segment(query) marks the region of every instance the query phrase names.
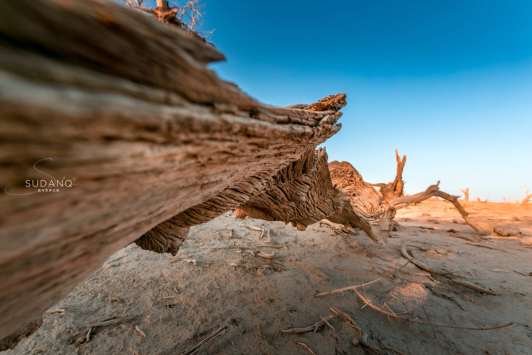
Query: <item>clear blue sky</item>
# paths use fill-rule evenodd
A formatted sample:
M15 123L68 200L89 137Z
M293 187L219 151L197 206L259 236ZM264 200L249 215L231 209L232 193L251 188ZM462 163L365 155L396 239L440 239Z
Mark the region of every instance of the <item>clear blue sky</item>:
M471 197L501 201L503 195L511 199L524 198L524 192L517 185L532 187L532 0L512 1L363 0L341 1L203 0L205 14L202 30L216 29L210 40L227 56L227 61L211 66L222 78L237 83L242 90L263 102L280 106L313 102L322 97L341 92L347 94L348 105L343 111L342 130L325 143L330 160L345 160L353 164L368 182L390 182L395 174L394 147L408 156L404 176L406 193L416 193L440 179L442 190L460 195L460 188L470 187Z

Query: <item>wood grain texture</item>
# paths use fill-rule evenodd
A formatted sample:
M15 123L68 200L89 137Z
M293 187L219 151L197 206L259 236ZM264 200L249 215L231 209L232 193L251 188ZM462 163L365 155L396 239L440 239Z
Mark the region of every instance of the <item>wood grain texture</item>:
M340 130L336 122L342 116L337 110L313 111L264 105L244 94L233 84L222 81L206 67L207 63L224 58L221 54L183 32L109 1L21 0L0 2L0 156L1 182L10 194L0 193L0 282L0 338L7 336L15 328L32 319L61 298L99 267L111 255L161 223L181 213L193 222L207 206L214 215L232 204L242 204L263 191L276 173ZM38 190L25 187L25 180L49 179L75 179L75 186L59 188L59 192L40 192L27 195L14 195Z
M299 230L305 230L307 226L326 219L349 226L355 226L367 230L367 234L375 240L372 232L367 223L354 212L349 199L343 191L333 186L333 181L330 174L325 149L308 151L300 160L291 164L276 174L271 185L260 194L250 198L248 202L239 206L237 210L237 216L241 218L248 216L255 218L272 221L283 221L291 224Z

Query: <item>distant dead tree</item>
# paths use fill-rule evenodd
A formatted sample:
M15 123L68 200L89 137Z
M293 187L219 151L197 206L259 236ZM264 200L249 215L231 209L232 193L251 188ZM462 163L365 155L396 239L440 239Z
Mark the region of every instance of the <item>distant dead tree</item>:
M519 185L519 187L525 190L525 194L526 196L521 202L522 205L527 205L532 197L532 196L529 192L530 189Z
M460 190L463 194L464 192L464 201L469 201L469 188L464 189L466 190L462 189Z
M380 183L370 184L379 188L381 194L385 200L390 200L401 197L404 195L403 191L404 183L402 179L402 175L406 161L406 155L403 155L402 160L400 157L397 149L395 150L396 154L397 168L396 177L394 181L386 184Z

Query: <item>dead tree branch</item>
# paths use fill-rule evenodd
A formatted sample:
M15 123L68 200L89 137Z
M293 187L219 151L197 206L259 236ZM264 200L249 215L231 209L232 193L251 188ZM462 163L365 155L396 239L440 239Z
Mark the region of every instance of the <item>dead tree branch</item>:
M464 201L469 201L469 188L464 189L466 190L462 189L460 190L463 194L464 192Z
M480 287L463 280L452 274L444 270L440 270L436 268L430 267L422 262L413 258L406 249L406 245L403 241L401 244L401 252L404 257L417 266L422 269L429 272L434 274L448 279L455 283L470 289L483 293L496 296L496 293L486 289Z
M529 188L526 188L519 185L519 187L523 189L525 192L525 196L526 196L521 202L522 205L527 205L530 201L531 197L532 199L532 194L529 193Z
M434 196L439 197L448 201L452 203L461 215L465 222L469 225L480 235L484 236L486 234L475 223L471 221L468 214L458 201L458 196L454 196L439 190L439 186L440 182L438 181L436 185L432 185L428 187L425 191L414 195L401 197L390 201L390 205L398 209L403 208L411 204L415 203L419 203L430 198Z
M387 184L381 183L373 184L371 185L379 187L382 197L384 201L389 201L403 196L404 192L403 193L404 183L402 177L403 170L406 163L406 155L403 155L403 158L401 159L398 153L398 149L395 150L396 154L397 168L396 176L393 182Z

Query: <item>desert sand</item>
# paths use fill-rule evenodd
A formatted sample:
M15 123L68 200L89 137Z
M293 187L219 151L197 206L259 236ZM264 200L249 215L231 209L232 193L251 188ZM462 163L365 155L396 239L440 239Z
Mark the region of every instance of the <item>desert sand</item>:
M386 248L377 247L360 229L354 234L337 234L332 226L315 224L303 232L281 222L268 222L247 218L243 220L234 219L234 213L227 213L208 223L191 228L190 235L176 257L145 251L133 244L113 255L100 269L44 314L43 326L7 354L181 354L223 326L227 327L194 354L341 354L532 354L532 205L471 202L462 202L472 219L515 232L513 237L479 236L466 224L450 203L432 199L399 211L396 219L402 227L393 232ZM383 314L365 304L352 290L316 297L319 293L381 279L358 289L373 305L416 321L457 327L486 328L513 323L509 327L493 330L469 330L408 323ZM401 255L400 246L403 240L413 257L431 266L446 270L474 284L494 292L497 296L483 294L429 273L410 263ZM310 326L331 315L331 306L345 312L356 322L363 334L336 315L315 331L298 334L286 333L282 330ZM269 230L269 244L267 234L247 228L243 224ZM275 256L269 259L258 256L258 251Z

